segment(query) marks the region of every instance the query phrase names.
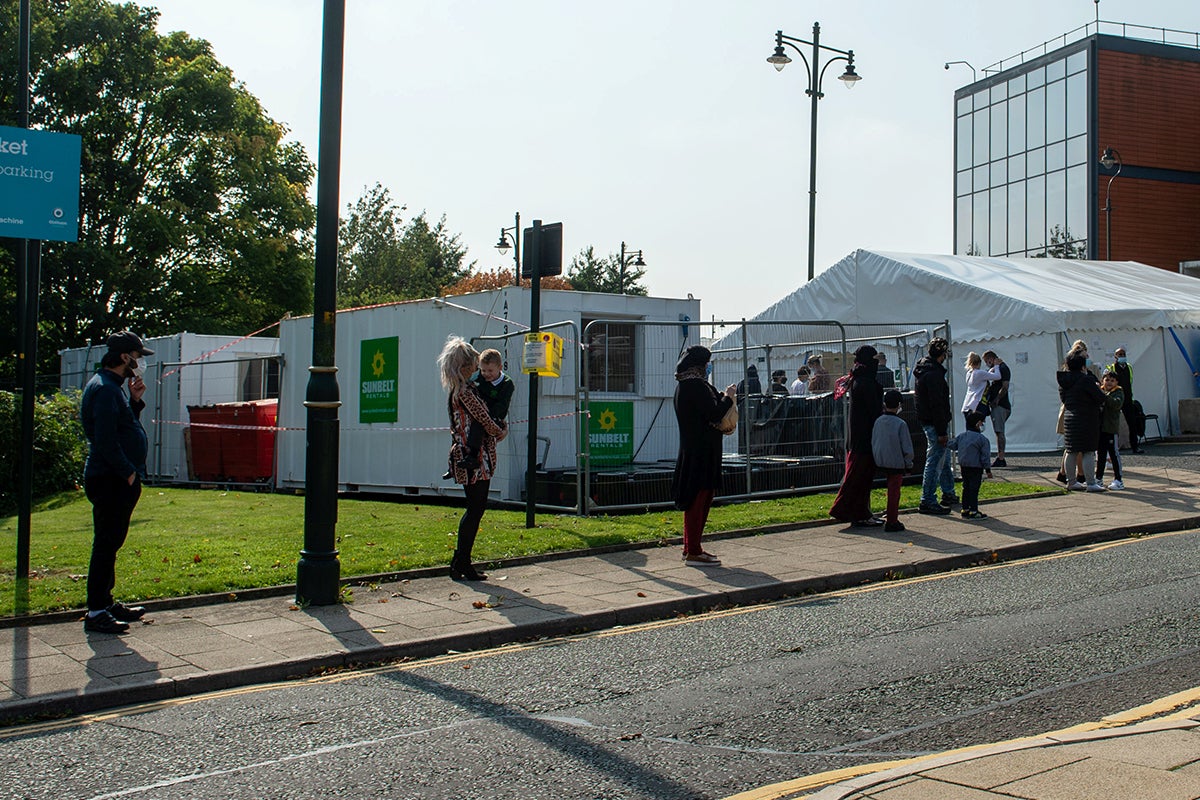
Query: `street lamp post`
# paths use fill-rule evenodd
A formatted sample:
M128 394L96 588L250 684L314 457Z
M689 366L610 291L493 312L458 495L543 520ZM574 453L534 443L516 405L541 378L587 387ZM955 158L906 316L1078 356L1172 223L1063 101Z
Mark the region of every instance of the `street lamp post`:
M501 256L506 255L510 246L514 248L514 285L519 287L521 278L520 241L521 232L520 225L520 213L516 212L514 218L514 227L502 227L498 240L495 246ZM511 244L508 235L508 231L512 231Z
M850 89L862 78L855 71L853 50L841 50L820 44L820 23L814 22L811 41L785 36L781 30L777 32L774 53L766 59L780 72L792 60L784 51L785 45L795 51L805 64L808 77L806 93L811 99L809 236L808 251L808 281L814 280L815 272L815 223L818 102L824 95L821 89L825 70L831 64L838 61L847 61L845 71L838 77ZM798 45L812 46L812 60L811 65ZM820 65L820 50L838 54Z
M622 240L620 250L619 265L620 271L619 273L621 294L627 294L626 277L626 269L630 262L628 257L636 256L632 263L633 266L642 267L646 266L643 257L643 252L641 249L634 251L630 250L627 258L626 243Z
M1106 147L1100 159L1100 164L1110 170L1114 164L1118 167L1109 179L1106 190L1106 202L1104 207L1106 227L1106 260L1111 260L1111 189L1113 181L1120 174L1123 164L1119 151L1111 147Z

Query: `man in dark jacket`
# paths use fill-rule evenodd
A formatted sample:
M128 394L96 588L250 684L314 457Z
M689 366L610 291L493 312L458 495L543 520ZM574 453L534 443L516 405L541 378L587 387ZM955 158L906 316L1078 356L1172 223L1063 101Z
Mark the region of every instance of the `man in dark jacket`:
M1128 362L1126 351L1123 347L1118 347L1114 354L1114 362L1106 366L1104 370L1113 372L1123 393L1124 401L1121 410L1128 426L1130 449L1134 454L1143 452L1139 447L1138 438L1145 435L1144 426L1144 420L1138 414L1133 402L1132 367Z
M134 333L123 331L112 335L107 340L108 349L101 361L101 368L85 386L81 401L81 421L89 446L84 475L86 495L93 506L94 539L87 579L88 612L84 620L85 631L116 634L127 632L130 622L140 619L146 611L142 606L130 607L113 600L116 555L127 536L132 512L139 499L146 468L147 436L140 422L140 414L145 405L142 397L146 388L141 376L145 367L144 356L153 354ZM129 394L127 398L123 386L128 379Z
M921 513L944 515L950 513L950 506L958 501L954 488L954 480L947 448L949 423L953 417L949 387L946 379L947 371L943 364L949 354L949 344L944 338L934 338L929 344L928 355L919 360L913 371L917 415L927 439L926 463L923 476L922 497L919 507ZM937 499L937 488L941 487L941 504Z

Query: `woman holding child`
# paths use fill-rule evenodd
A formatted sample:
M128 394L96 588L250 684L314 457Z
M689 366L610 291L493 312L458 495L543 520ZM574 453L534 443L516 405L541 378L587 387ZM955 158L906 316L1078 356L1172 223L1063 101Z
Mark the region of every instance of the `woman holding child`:
M449 456L450 470L455 482L463 486L466 508L460 520L456 547L450 566L450 576L456 580L480 581L487 579L485 574L477 572L471 562L471 552L486 506L492 477L497 463L496 443L507 435L503 425L494 420L471 378L478 365L479 353L461 337L451 335L438 358L441 382L448 394L447 404L452 440ZM481 428L483 434L477 451L468 445L472 424Z

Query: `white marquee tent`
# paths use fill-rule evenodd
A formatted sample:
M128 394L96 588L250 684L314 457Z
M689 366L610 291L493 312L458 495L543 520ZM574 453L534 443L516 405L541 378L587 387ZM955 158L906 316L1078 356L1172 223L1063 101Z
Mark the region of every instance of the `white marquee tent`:
M1164 434L1177 429L1176 401L1197 396L1196 381L1171 332L1177 335L1194 363L1200 364L1200 280L1137 263L1046 259L1024 259L895 253L858 250L759 314L754 320L836 320L846 323L885 323L937 319L950 321L952 360L948 365L956 404L962 396L963 361L968 351L995 350L1011 368L1013 413L1008 428L1008 450L1015 452L1049 451L1057 446L1055 428L1059 403L1054 374L1074 339L1084 339L1094 362L1108 364L1116 347L1124 347L1134 368L1134 393L1148 414L1157 414Z

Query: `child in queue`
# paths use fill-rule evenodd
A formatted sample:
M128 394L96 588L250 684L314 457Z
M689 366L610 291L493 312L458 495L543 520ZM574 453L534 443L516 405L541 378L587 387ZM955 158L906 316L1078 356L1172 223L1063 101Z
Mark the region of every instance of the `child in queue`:
M978 496L984 473L992 479L990 444L987 438L980 432L986 417L976 412L969 412L966 417L967 430L959 434L947 444L949 449L957 451L962 475L962 519L983 519L988 516L978 510Z

